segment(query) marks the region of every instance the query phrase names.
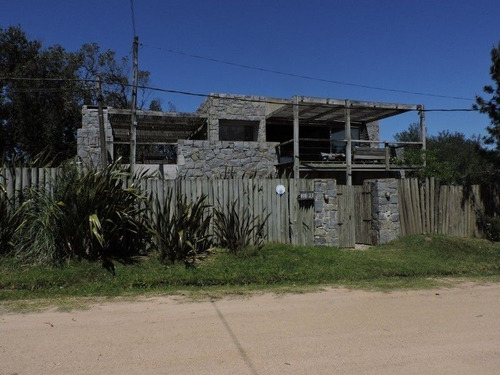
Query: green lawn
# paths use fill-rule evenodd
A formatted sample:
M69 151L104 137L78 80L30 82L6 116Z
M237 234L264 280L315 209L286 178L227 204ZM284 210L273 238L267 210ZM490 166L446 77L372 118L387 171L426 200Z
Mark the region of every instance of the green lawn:
M181 291L219 291L236 293L246 290L301 288L326 285L383 288L422 287L434 284L436 279L461 277L488 278L498 281L500 274L500 244L477 239L466 239L441 236L412 236L389 244L362 251L322 247L304 247L275 244L269 244L256 254L244 256L234 256L219 249L192 268L187 268L181 263L166 268L153 258L143 259L132 265L116 264L116 276L112 276L97 263L75 262L56 268L22 266L9 258L0 259L0 301L8 301L37 298L100 296L120 296L156 293L177 293Z

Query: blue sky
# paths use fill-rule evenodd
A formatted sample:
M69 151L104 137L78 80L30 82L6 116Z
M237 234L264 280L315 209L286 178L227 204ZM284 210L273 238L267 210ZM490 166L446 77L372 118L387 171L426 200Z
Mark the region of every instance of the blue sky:
M151 71L151 86L200 93L231 93L290 98L294 95L413 104L423 104L428 108L470 108L475 95L480 94L483 86L489 83L490 49L500 41L499 1L487 0L420 0L376 1L266 0L241 1L217 0L205 1L134 0L136 28L140 43L139 68ZM84 43L96 42L104 49L111 48L121 56L131 54L133 34L130 0L0 0L0 26L21 25L31 39L40 39L46 47L57 43L74 52ZM427 114L428 132L434 135L443 130L460 131L467 135L484 134L489 121L486 115L475 113L432 113ZM471 99L463 100L372 89L308 80L221 64L166 51L172 50L289 73L360 85ZM406 114L382 123L382 138L388 139L417 120L417 114ZM200 98L170 94L157 94L165 105L170 100L181 111L193 111L202 102Z

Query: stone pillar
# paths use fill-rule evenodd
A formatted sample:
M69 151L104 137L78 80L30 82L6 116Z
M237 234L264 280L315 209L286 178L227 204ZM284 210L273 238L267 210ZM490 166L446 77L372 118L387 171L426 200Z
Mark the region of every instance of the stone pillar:
M100 144L99 121L97 107L91 106L83 106L82 111L82 128L77 129L77 154L83 163L87 164L91 163L97 166L100 162ZM113 138L111 125L109 121L108 110L107 108L103 110L104 115L105 135L106 133L107 149L109 155L113 156Z
M339 246L338 227L338 200L336 186L336 180L316 180L314 183L314 242L315 246L321 245L326 246Z
M399 206L398 185L396 179L379 179L366 181L371 184L372 204L372 228L371 233L372 241L374 245L387 243L394 240L400 236L400 225Z
M208 119L208 139L210 142L214 142L219 141L219 119L214 117L213 115L210 115Z
M266 119L264 118L259 121L258 137L257 141L260 142L266 142Z
M375 121L366 124L366 127L368 135L368 139L374 141L379 141L379 121ZM377 148L379 147L379 144L372 143L371 142L370 147Z

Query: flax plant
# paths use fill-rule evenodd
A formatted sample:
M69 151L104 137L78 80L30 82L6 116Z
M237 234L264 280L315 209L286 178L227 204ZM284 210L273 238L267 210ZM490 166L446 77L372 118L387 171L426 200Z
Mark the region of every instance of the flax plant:
M103 169L89 167L81 171L74 165L65 166L54 187L53 193L41 188L30 192L23 211L27 223L21 228L16 254L31 263L48 264L55 264L74 259L86 259L92 261L102 261L107 268L114 270L112 259L128 263L137 255L145 253L150 242L147 198L137 185L138 177L132 180L131 184L127 186L128 174L116 162Z
M252 247L257 250L262 248L266 236L264 230L269 214L263 217L259 216L252 216L248 209L239 210L239 199L235 199L232 203L227 204L226 209L219 207L214 210L214 214L215 218L214 225L215 234L221 246L227 248L231 253L236 254L240 253L249 247Z
M205 204L206 196L202 196L192 202L188 202L186 197L178 196L174 198L173 190L168 190L165 199L161 200L156 197L154 207L153 228L152 232L158 255L159 260L164 264L172 264L176 262L184 262L186 266L193 265L194 261L206 252L210 247L212 242L209 233L210 217L207 211L209 206Z
M8 196L4 186L0 183L0 256L10 253L13 247L13 243L12 241L15 234L19 229L23 222L23 218L20 214L20 208L16 209Z

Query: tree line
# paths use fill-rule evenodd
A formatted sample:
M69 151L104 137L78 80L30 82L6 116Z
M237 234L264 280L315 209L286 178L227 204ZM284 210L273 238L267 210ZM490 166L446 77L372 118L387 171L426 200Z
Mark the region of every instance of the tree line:
M117 108L130 108L130 65L128 57L120 57L112 50L102 50L97 43L84 44L77 52L68 51L59 45L45 47L40 40L30 40L20 26L11 26L5 29L0 27L0 156L7 160L32 158L42 152L57 163L76 155L76 130L81 124L81 108L83 104L95 104L99 94L96 88L96 80L101 77L103 104ZM151 74L143 69L139 74L139 85L146 86L149 82ZM138 106L143 107L149 100L149 93L142 89ZM162 110L158 100L152 100L152 106L157 110Z
M490 124L486 129L488 134L484 137L478 136L467 137L461 132L442 131L435 136L428 136L426 140L427 150L423 154L416 150L408 150L403 156L404 162L410 164L422 163L425 157L426 167L413 173L419 177L436 177L445 183L467 184L472 183L486 183L500 180L500 174L500 46L500 42L491 49L491 59L490 76L493 84L483 86L483 91L486 97L476 96L476 103L472 106L475 110L487 114L490 120ZM420 141L420 128L418 124L410 124L408 129L395 135L395 141L408 142Z
M130 62L128 57L120 57L112 50L102 50L97 43L84 44L77 52L71 52L59 45L45 47L40 40L30 40L20 26L11 26L7 28L0 28L0 156L5 160L19 159L26 161L43 152L57 164L76 155L76 130L81 124L81 105L96 103L97 98L96 79L101 77L103 104L117 108L130 108ZM488 115L490 119L486 137L476 137L468 138L462 133L446 131L427 139L428 150L426 155L427 167L420 171L419 175L434 175L449 183L480 182L498 174L500 146L500 42L491 49L491 61L490 76L493 84L483 86L485 97L477 96L473 108ZM399 141L419 140L418 127L413 123L406 131L396 134L395 138ZM150 93L141 90L139 107L144 107L148 102L150 110L162 110L159 99L149 100ZM148 86L150 73L144 70L139 72L139 86ZM414 158L423 156L409 153L405 158ZM170 109L175 107L169 102Z

